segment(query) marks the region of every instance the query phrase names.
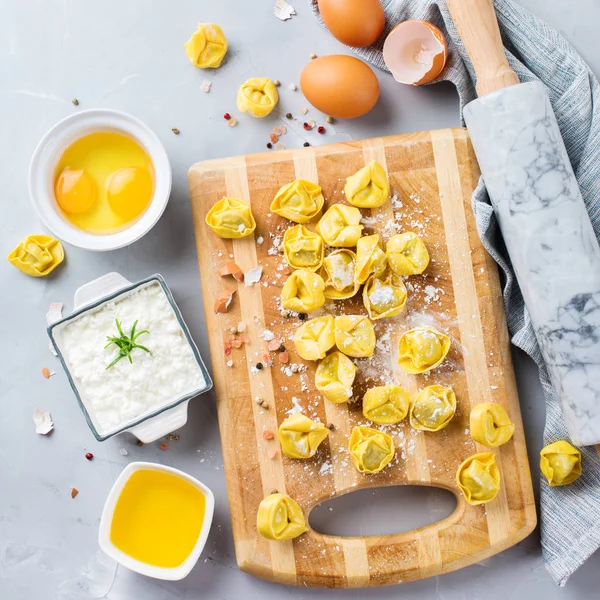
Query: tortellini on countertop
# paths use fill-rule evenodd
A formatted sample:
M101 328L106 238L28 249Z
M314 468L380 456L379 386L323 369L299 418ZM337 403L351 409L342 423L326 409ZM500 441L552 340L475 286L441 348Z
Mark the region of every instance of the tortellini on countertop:
M281 187L275 196L270 206L270 210L278 215L300 224L307 222L318 214L322 209L324 202L321 187L314 183L302 179L298 179Z
M456 411L456 396L452 389L439 385L432 385L425 388L415 396L410 405L409 418L411 426L415 429L424 431L435 432L440 430L447 426L453 417Z
M297 351L301 358L308 360L316 360L323 359L326 355L327 351L335 345L334 326L334 317L331 315L326 315L309 320L296 329L294 336L294 343Z
M356 371L356 367L350 358L338 351L334 351L323 359L318 366L315 375L315 385L317 390L329 401L337 404L345 402L352 397L352 387L354 380Z
M349 356L357 358L370 358L373 354L376 342L376 338L373 326L371 322L367 317L360 315L344 315L335 317L334 325L335 339L337 347L340 351Z
M205 222L219 237L227 239L236 239L245 237L253 233L256 227L256 222L249 206L240 199L224 197L214 204L206 215Z
M441 364L447 355L451 345L450 338L446 335L441 333L430 327L418 327L405 332L400 338L398 348L398 363L404 371L410 374L420 374L435 368Z
M390 267L399 275L404 276L419 274L423 273L429 264L430 259L428 251L422 239L416 234L412 232L404 232L393 236L389 239L386 245L386 253Z
M326 211L317 224L315 228L326 244L333 247L354 247L361 236L363 227L360 223L362 216L359 209L354 207L341 204L334 204Z
M250 78L238 88L237 101L237 107L240 112L246 113L255 118L262 118L270 114L277 104L279 98L277 90L275 86L271 80L267 78Z
M185 45L186 54L194 66L198 68L218 68L227 52L228 46L226 38L222 30L219 25L211 23L201 23Z
M540 451L540 469L542 473L551 487L567 485L578 479L582 472L582 464L581 453L567 441L561 440L546 446Z
M358 284L363 284L372 275L379 276L385 272L387 264L387 256L380 246L380 237L377 233L372 235L364 236L359 238L356 245L356 279Z
M301 313L306 313L314 311L323 306L325 300L324 291L325 285L321 276L306 269L298 269L293 272L284 283L281 294L282 308Z
M282 450L285 456L289 458L304 459L314 456L319 446L328 435L329 431L323 423L313 421L306 416L300 413L295 413L284 420L279 427L278 434Z
M285 258L289 266L295 269L305 268L315 272L322 266L324 255L324 244L322 238L317 234L309 230L301 223L286 230L283 239L283 245Z
M7 257L9 262L24 273L33 277L42 277L51 273L64 259L64 250L62 245L58 240L46 235L39 234L26 236L13 251Z
M395 450L393 439L387 434L378 430L362 426L355 426L352 431L349 444L350 457L353 465L359 472L367 474L373 474L381 471L393 458Z
M287 495L279 493L275 493L267 496L260 502L257 515L257 531L264 537L268 539L277 541L294 539L308 530L303 512L297 502Z
M362 168L353 175L347 178L344 190L346 200L352 205L361 208L376 208L382 206L389 197L389 184L387 175L382 165L375 161L370 161L366 166Z
M407 291L401 277L389 269L385 275L372 275L363 288L363 302L371 320L394 317L401 313L406 305L407 299Z
M408 391L402 387L397 385L387 385L370 388L363 397L363 415L368 419L378 424L384 425L395 424L403 420L406 416L408 412L410 403L410 395Z
M500 474L495 461L495 455L491 452L486 452L473 455L466 459L459 467L456 474L456 481L467 502L472 505L477 505L486 503L494 499L500 490Z
M472 439L478 443L488 447L494 448L506 443L511 439L515 429L515 425L511 421L505 409L500 405L493 403L481 403L476 405L471 409L470 418L470 434Z
M355 276L356 255L351 250L343 248L332 252L324 258L322 267L320 273L325 283L325 297L331 299L344 299L352 297L357 293L360 286L356 281Z

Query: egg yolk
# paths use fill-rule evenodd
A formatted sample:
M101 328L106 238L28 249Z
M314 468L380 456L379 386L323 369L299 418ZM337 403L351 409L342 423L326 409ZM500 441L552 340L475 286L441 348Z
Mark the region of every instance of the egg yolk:
M110 176L107 186L107 198L110 206L115 213L125 220L131 220L143 212L150 201L153 189L153 182L149 171L140 167L128 167L119 169Z
M95 199L95 187L93 181L83 169L72 169L66 166L60 174L55 183L55 197L61 209L68 213L75 214L83 213L87 211L94 205Z

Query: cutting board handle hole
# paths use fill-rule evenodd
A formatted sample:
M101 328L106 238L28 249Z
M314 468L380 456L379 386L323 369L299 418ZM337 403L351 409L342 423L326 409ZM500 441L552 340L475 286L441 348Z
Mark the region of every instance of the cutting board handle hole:
M325 535L348 537L379 536L406 532L429 525L449 517L456 509L457 504L455 495L446 489L430 486L399 485L358 490L329 500L315 507L309 514L309 523L314 530Z

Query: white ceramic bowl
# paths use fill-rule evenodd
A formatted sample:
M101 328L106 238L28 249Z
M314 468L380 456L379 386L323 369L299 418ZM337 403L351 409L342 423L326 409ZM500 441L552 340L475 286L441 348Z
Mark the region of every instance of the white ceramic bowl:
M214 496L211 490L198 480L177 469L155 463L143 462L133 462L126 467L117 479L108 496L103 509L99 530L99 545L103 552L120 564L135 572L154 578L166 580L179 580L187 576L197 562L206 543L212 522L214 510ZM198 539L192 551L185 561L177 567L171 568L158 567L141 562L124 553L112 544L110 537L110 530L113 516L117 501L126 483L134 472L149 469L155 470L173 474L183 478L197 488L204 494L206 502L204 519Z
M29 189L31 200L43 224L58 238L72 245L89 250L98 251L114 250L131 244L147 233L156 223L164 212L170 195L172 176L170 164L165 150L156 134L145 124L129 114L115 110L101 109L93 109L79 112L62 120L52 127L40 141L32 157L29 173ZM148 153L154 166L155 174L155 189L150 205L141 218L125 229L109 235L96 235L79 229L67 221L61 213L54 195L54 176L57 163L67 147L82 136L98 131L112 131L126 134L135 139Z

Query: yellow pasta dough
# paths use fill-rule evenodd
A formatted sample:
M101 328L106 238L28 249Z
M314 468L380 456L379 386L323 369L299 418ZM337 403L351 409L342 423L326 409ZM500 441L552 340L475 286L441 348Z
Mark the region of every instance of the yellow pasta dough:
M239 199L224 197L214 204L207 214L205 220L207 224L219 237L229 239L243 238L253 233L256 227L256 223L250 208L247 204Z
M185 45L186 54L193 65L199 68L218 68L220 65L227 51L228 47L227 41L222 30L218 25L210 23L201 23Z
M378 424L384 425L397 423L403 420L408 413L410 401L410 396L407 390L397 385L388 385L371 388L367 391L363 398L363 415L368 419Z
M567 441L561 440L546 446L540 451L540 468L542 473L551 487L566 485L571 483L578 479L582 472L581 453Z
M325 297L332 299L344 299L349 298L355 295L360 287L355 278L355 273L356 255L351 250L343 248L332 252L324 258L323 265L320 273L325 283Z
M262 118L270 114L278 102L279 99L277 89L271 80L267 78L251 78L241 85L238 91L237 98L237 107L240 112L248 114L256 118Z
M290 267L297 269L304 268L314 271L318 270L322 265L324 256L324 244L322 238L317 234L312 232L303 225L299 224L286 230L283 239L283 245L285 258Z
M307 531L305 519L302 510L295 500L285 494L275 493L264 498L259 505L257 516L257 530L264 537L270 540L290 540L295 538Z
M416 234L412 232L406 232L392 236L388 241L386 247L386 252L388 259L388 263L393 270L399 275L406 276L423 273L428 266L430 258L426 247L422 239Z
M323 207L324 199L322 194L321 187L314 183L301 179L297 179L279 189L270 206L270 210L276 214L297 223L305 223L317 215Z
M376 161L372 161L353 175L347 178L344 190L346 200L352 205L361 208L376 208L382 206L389 196L389 184L386 172L382 166Z
M425 388L415 397L411 403L409 413L409 418L411 426L415 429L432 432L438 431L446 427L456 412L456 397L452 389L439 385L432 385Z
M364 236L358 239L356 246L356 279L358 284L362 284L372 275L378 276L384 273L387 265L387 256L381 248L379 244L380 238L378 234L368 236Z
M323 359L318 365L315 376L315 385L318 391L328 400L334 403L341 403L346 401L352 397L352 386L354 381L356 370L356 366L347 356L340 352L334 351Z
M317 224L315 228L326 244L333 247L351 247L356 246L358 239L360 238L363 227L360 223L362 217L358 208L341 204L334 204L326 211Z
M407 298L407 291L401 277L389 269L386 274L377 276L372 274L363 288L363 302L371 320L394 317L401 313L406 304Z
M302 325L295 331L294 338L295 347L300 357L306 360L318 360L324 358L328 350L332 348L335 344L334 327L334 316L327 315L309 320Z
M426 372L438 366L442 363L448 352L451 345L450 338L430 327L417 327L403 334L400 339L398 348L399 352L398 363L404 371L410 374L417 374Z
M323 306L325 300L324 291L325 285L321 276L306 269L298 269L291 274L286 281L283 286L281 294L282 306L285 309L303 313L311 312Z
M468 458L459 466L456 476L456 481L466 500L469 504L474 505L484 504L494 499L500 489L500 474L496 464L494 454L490 452L486 452L473 455Z
M376 342L376 338L373 326L371 322L367 317L360 315L342 315L344 316L335 317L334 326L336 345L340 351L349 356L358 358L365 357L371 357L374 351Z
M352 431L349 444L350 457L353 465L359 472L367 474L373 474L382 470L392 459L394 455L395 448L393 440L390 436L378 430L362 426L355 426Z
M39 234L26 236L12 252L8 256L9 262L26 274L33 277L42 277L51 273L64 259L64 250L62 245L58 240L46 235Z
M472 439L478 443L488 447L497 447L509 441L513 435L515 427L505 409L500 405L493 403L480 403L473 407L470 414L470 434Z
M312 457L316 452L318 447L328 435L329 431L323 423L313 421L305 415L299 413L295 413L284 420L281 424L278 431L279 439L283 453L289 458L304 459Z

